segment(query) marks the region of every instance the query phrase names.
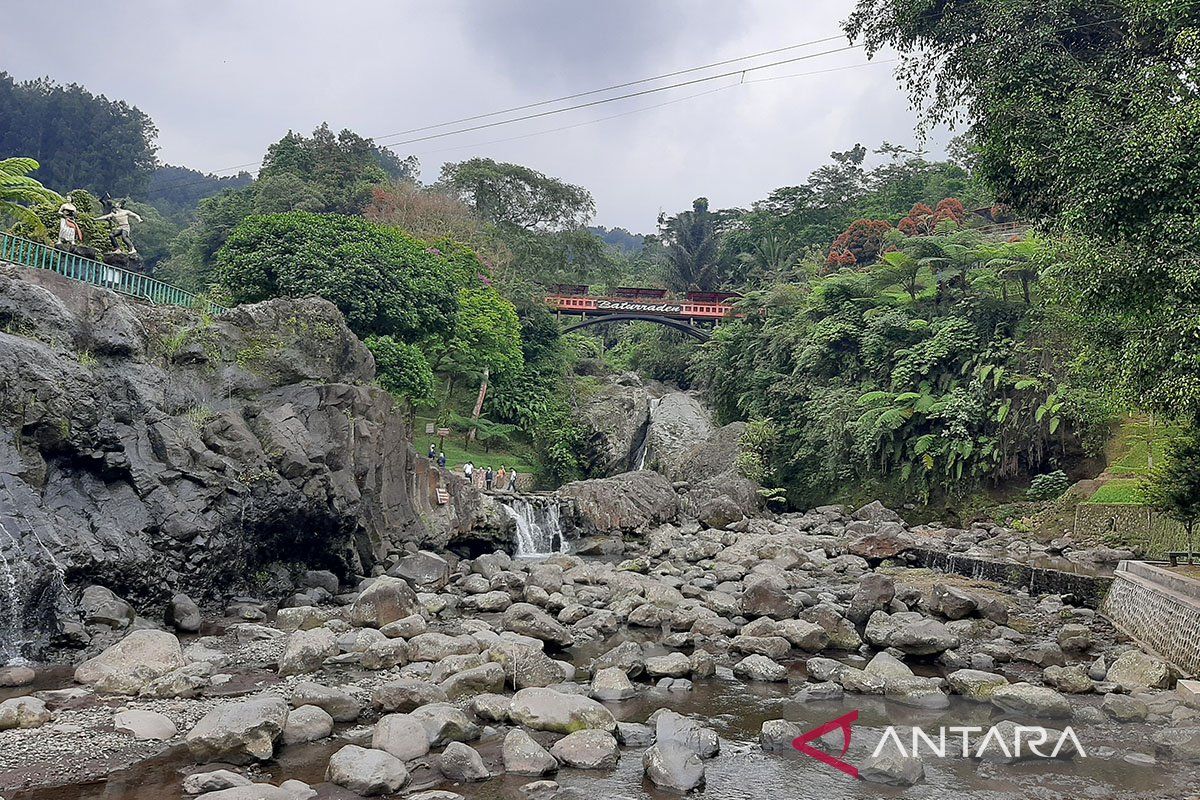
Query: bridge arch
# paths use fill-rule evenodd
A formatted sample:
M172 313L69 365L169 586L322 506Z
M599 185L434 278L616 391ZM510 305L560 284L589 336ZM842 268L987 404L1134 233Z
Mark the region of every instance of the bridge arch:
M594 317L588 317L584 321L565 327L562 333L566 333L594 325L612 322L627 321L642 321L655 323L678 330L702 342L708 341L711 337L710 333L703 329L693 326L686 321L674 318L648 314L632 313L620 313Z

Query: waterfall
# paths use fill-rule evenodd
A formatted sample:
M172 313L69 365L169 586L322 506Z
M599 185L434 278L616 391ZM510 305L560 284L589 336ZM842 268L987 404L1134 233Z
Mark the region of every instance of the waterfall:
M568 548L562 527L558 505L552 502L542 505L532 503L521 497L512 497L501 500L501 506L514 523L516 528L514 556L519 557L543 557L558 552L567 552Z
M47 634L51 633L57 610L68 594L64 579L65 571L38 533L36 524L21 515L6 476L0 476L0 663L21 658L25 651Z
M636 470L642 470L646 468L646 464L650 450L650 444L654 413L658 406L661 402L661 398L650 398L647 422L641 443L635 456Z

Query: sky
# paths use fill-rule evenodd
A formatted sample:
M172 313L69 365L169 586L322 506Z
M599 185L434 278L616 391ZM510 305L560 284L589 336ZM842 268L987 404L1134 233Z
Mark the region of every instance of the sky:
M259 162L268 145L290 130L307 133L323 122L373 138L402 155L418 155L424 183L436 180L443 163L478 156L519 163L590 189L597 203L596 224L650 233L661 210L673 214L705 195L713 208L746 207L776 188L800 183L834 151L864 144L917 144L914 114L888 63L869 64L861 49L820 55L848 45L845 38L583 98L578 103L800 57L805 60L601 105L424 141L414 139L517 116L513 114L405 135L401 132L839 35L852 0L256 0L125 0L116 4L68 1L49 19L40 3L9 3L0 32L0 68L20 80L45 76L136 105L155 120L160 161L224 175ZM925 146L934 155L941 155L948 133L934 130ZM19 33L54 26L51 39ZM562 103L527 109L527 115L571 104Z

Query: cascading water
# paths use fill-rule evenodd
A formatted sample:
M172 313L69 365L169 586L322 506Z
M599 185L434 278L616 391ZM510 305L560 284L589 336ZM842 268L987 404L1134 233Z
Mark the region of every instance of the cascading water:
M19 513L6 475L0 475L0 664L21 658L24 651L42 637L52 632L53 621L67 593L63 568L40 536L35 525Z
M538 557L547 556L557 552L567 552L568 548L566 538L564 534L558 505L554 503L541 504L530 502L520 496L501 500L501 506L514 522L516 529L514 556L519 557Z
M645 469L650 449L651 435L653 424L654 413L658 406L661 402L661 398L651 398L649 402L649 410L645 429L641 443L635 457L636 470L641 470Z

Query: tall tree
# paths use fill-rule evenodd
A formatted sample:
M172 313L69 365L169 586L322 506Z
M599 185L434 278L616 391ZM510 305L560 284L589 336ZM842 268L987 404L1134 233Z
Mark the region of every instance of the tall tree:
M1154 469L1148 481L1144 482L1141 489L1147 503L1183 525L1186 532L1189 564L1193 562L1194 552L1194 530L1200 519L1200 428L1193 426L1167 446L1165 463Z
M18 83L7 72L0 72L0 153L20 153L36 159L40 165L35 177L45 185L61 191L84 187L96 194L137 195L144 190L156 165L156 129L148 115L129 104L93 94L77 84L63 86L46 77Z
M667 284L673 289L681 291L694 290L708 291L720 288L721 278L719 271L719 244L715 228L714 215L710 212L708 199L701 197L694 201L692 209L668 218L662 215L659 221L661 239L665 247Z
M557 230L573 228L585 224L595 212L595 202L587 190L521 165L499 162L486 158L474 158L466 161L443 165L439 184L467 202L483 220L499 225L510 225L527 230Z
M1087 317L1096 321L1094 346L1107 350L1115 367L1114 382L1127 399L1151 409L1190 416L1200 413L1200 318L1200 229L1195 225L1200 162L1200 5L1182 0L983 0L929 3L910 0L860 0L846 27L850 37L863 40L870 54L889 47L901 52L900 76L925 122L967 123L981 177L996 189L998 199L1030 218L1048 220L1072 236L1072 261L1058 271L1068 297L1081 300Z

